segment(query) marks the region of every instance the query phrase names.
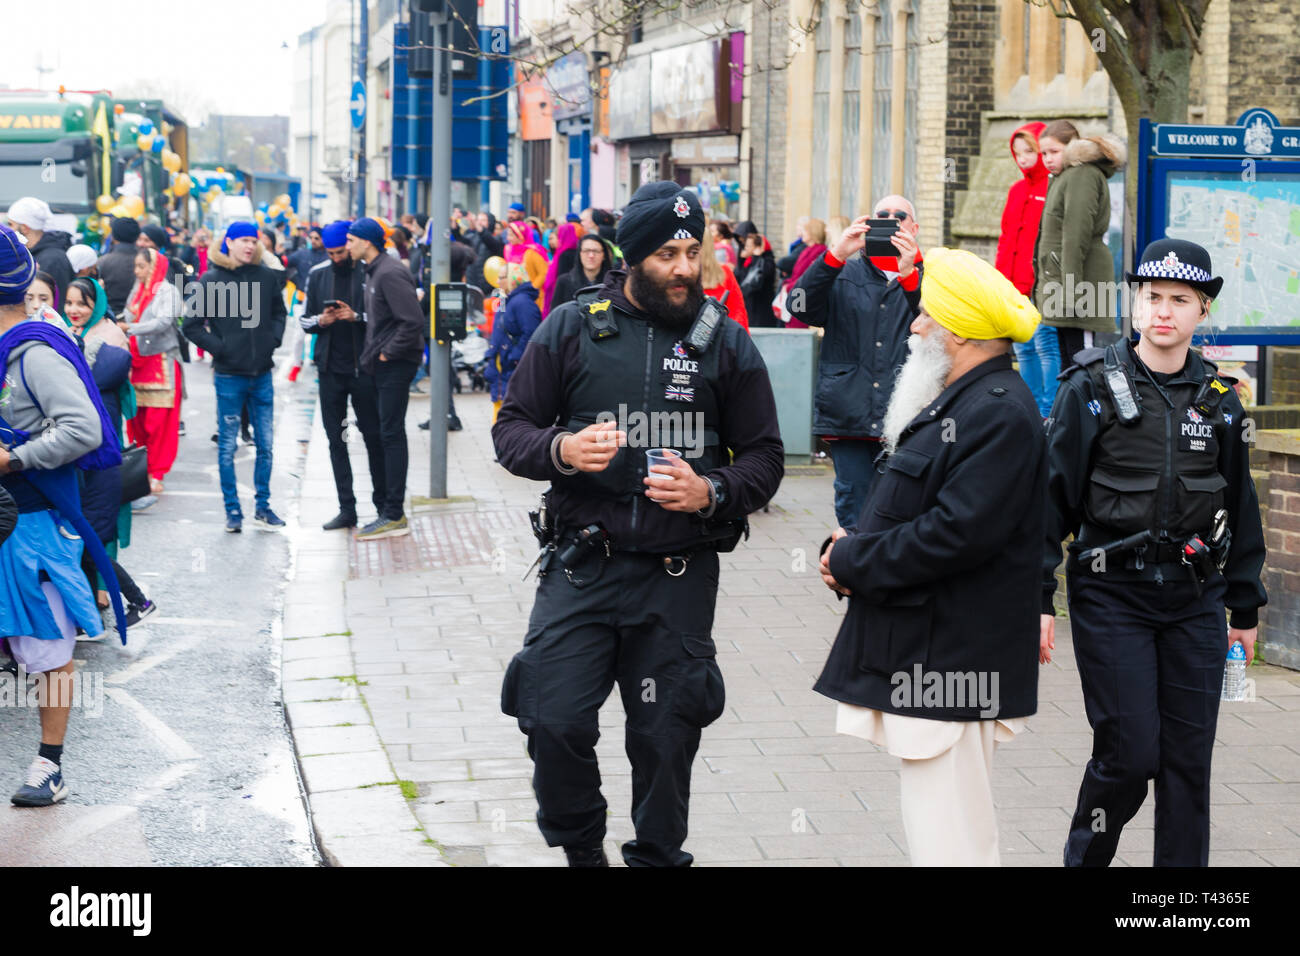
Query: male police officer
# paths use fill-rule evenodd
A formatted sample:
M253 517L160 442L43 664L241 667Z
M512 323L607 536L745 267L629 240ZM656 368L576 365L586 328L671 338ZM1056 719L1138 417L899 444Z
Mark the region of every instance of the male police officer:
M1047 662L1054 644L1052 606L1061 541L1073 532L1066 568L1074 647L1094 741L1065 848L1066 866L1108 865L1123 828L1145 801L1148 778L1156 780L1154 864L1181 866L1208 865L1210 768L1226 649L1238 640L1253 659L1258 609L1267 599L1259 578L1265 551L1257 499L1249 469L1243 409L1230 380L1189 348L1194 332L1222 287L1202 246L1166 238L1149 245L1129 283L1138 283L1132 318L1140 341L1081 351L1064 374L1048 424L1049 484L1040 659ZM1232 613L1225 642L1224 604Z
M687 830L690 770L704 728L722 713L725 694L710 635L718 586L718 552L735 547L749 513L768 503L783 476L783 454L771 386L762 359L743 328L701 291L699 259L706 218L695 195L669 181L641 186L627 207L617 235L630 271L610 271L602 287L590 287L553 312L534 335L513 376L492 434L500 462L516 475L552 482L543 507L534 518L543 546L537 595L523 648L509 666L502 692L502 711L518 718L534 762L539 825L549 845L563 847L571 865L605 866L606 811L595 754L600 707L617 681L627 717L625 747L633 768L632 816L637 837L621 847L627 865L689 866L693 857L681 849ZM685 456L648 474L646 446L674 447Z

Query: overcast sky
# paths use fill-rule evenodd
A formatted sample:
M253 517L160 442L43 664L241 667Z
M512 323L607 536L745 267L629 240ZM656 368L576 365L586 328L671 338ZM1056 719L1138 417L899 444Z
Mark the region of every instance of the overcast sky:
M215 113L288 115L292 101L292 63L298 35L324 20L326 0L224 0L200 3L192 0L2 0L6 52L0 65L0 84L13 88L38 86L37 60L56 68L40 77L42 88L134 90L141 81L156 80L165 98L184 102L171 103L184 112L187 105L204 102Z

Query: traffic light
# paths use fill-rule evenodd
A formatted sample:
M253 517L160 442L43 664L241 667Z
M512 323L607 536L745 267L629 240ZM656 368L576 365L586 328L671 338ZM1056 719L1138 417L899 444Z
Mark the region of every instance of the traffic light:
M431 20L435 12L441 12L441 0L411 0L410 14L408 72L412 78L432 78L435 67L435 31ZM427 12L418 8L425 5L438 7L437 11Z
M448 0L451 24L451 45L458 55L452 58L453 74L474 76L477 72L477 58L479 51L477 42L478 32L478 0ZM429 0L429 2L439 2L439 0Z

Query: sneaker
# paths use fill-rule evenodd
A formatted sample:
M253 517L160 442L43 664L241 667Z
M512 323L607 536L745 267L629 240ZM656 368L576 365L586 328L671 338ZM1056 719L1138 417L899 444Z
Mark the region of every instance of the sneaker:
M15 806L34 807L50 806L68 797L69 789L63 780L60 766L44 757L37 756L29 768L26 783L12 796L11 801Z
M236 514L228 514L225 527L226 532L231 533L240 533L242 530L242 515Z
M148 495L131 502L130 506L133 513L145 511L153 505L159 500L157 495L153 494Z
M182 419L178 424L178 434L183 437L186 433L186 429L185 424Z
M126 614L126 623L127 627L134 626L155 613L157 610L157 604L146 598L144 605L129 605Z
M101 620L105 620L105 628L97 635L93 636L89 635L81 628L76 628L75 639L77 643L84 643L99 642L108 636L108 623L106 619L112 620L112 612L111 608L106 615L101 610Z
M330 531L348 528L355 528L357 525L357 520L355 516L344 513L340 513L322 526L323 530Z
M421 430L429 430L430 426L430 420L426 420L417 426Z
M608 867L609 864L604 852L603 846L599 845L592 847L563 847L569 867Z
M395 520L391 520L380 517L363 528L354 535L357 540L372 540L409 535L410 531L406 517L404 516Z
M254 518L254 525L258 530L265 531L282 531L287 524L281 519L269 508L265 508L257 511Z
M244 443L250 445L254 444L254 439L251 433L248 429L242 429L240 433L240 440Z

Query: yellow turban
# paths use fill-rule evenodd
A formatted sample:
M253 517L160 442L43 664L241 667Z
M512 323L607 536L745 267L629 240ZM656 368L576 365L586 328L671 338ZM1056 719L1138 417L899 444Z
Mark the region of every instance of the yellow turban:
M968 251L940 247L925 252L921 290L922 307L939 324L959 337L978 340L1009 338L1017 342L1026 342L1032 337L1042 317L1030 300L1018 291L1010 281L987 262Z

